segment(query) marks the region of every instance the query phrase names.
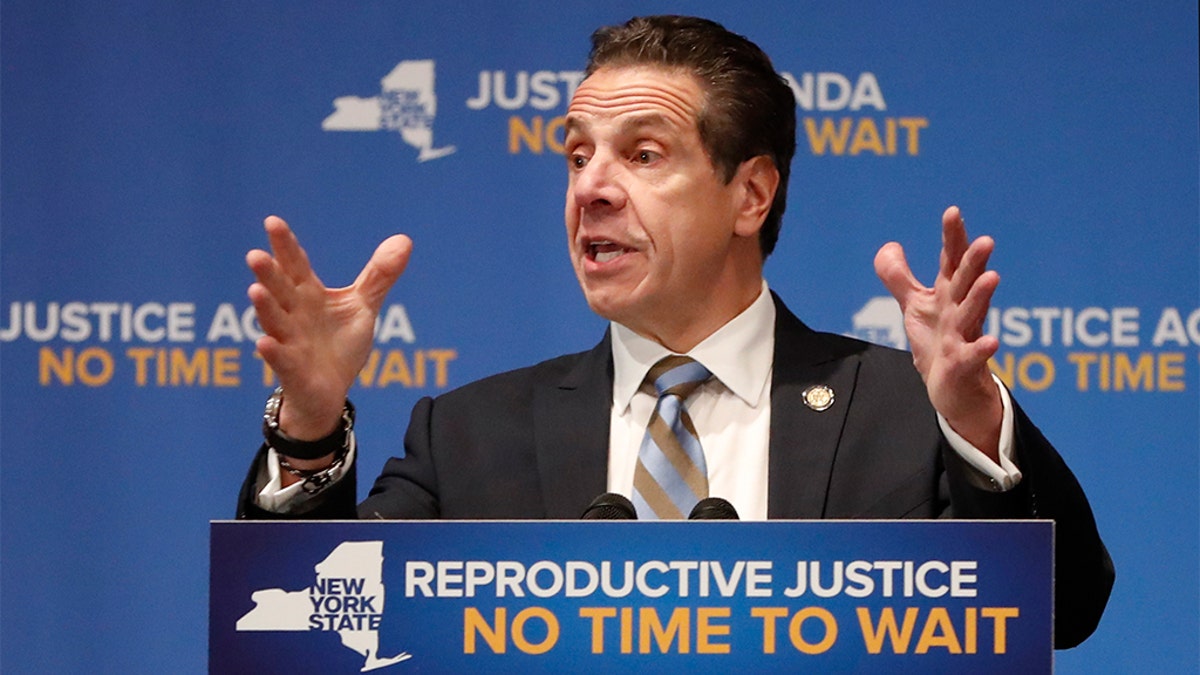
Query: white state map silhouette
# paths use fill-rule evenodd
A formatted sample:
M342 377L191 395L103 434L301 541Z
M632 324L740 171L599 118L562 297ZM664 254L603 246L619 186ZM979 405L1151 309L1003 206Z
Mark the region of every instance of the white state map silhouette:
M334 99L335 111L322 121L322 129L329 131L374 131L387 130L399 132L404 141L419 150L418 160L423 162L455 153L456 146L433 147L433 122L436 115L435 70L434 60L406 60L398 63L381 81L381 93L373 97L343 96Z
M853 329L850 335L871 342L903 350L908 348L903 314L897 301L890 295L871 298L852 318Z
M314 568L319 586L328 580L353 580L362 584L355 586L354 593L364 598L373 598L379 602L372 602L372 612L382 615L386 590L382 581L382 541L343 542ZM317 590L311 586L302 590L290 592L277 588L254 591L250 597L257 605L237 621L236 631L312 631L309 618L314 612L313 596ZM365 672L392 665L411 658L407 651L389 658L378 658L378 630L337 630L343 645L364 656L366 661L360 671Z

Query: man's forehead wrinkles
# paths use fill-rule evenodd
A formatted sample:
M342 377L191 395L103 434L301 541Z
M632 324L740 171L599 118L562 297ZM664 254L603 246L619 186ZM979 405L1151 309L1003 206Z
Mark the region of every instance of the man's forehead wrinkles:
M575 93L572 103L589 103L602 106L616 106L640 103L656 103L669 107L688 108L692 106L688 92L682 89L646 86L631 86L608 91L598 88L580 87Z
M590 86L586 83L578 88L575 93L575 97L606 98L619 99L631 96L663 97L680 101L684 101L688 96L687 88L683 86L634 84L612 87Z
M638 92L615 97L607 97L601 98L578 94L569 107L567 124L569 128L587 125L584 118L591 117L609 119L622 118L621 123L622 127L662 124L674 126L692 121L696 118L696 112L689 102L679 97L667 96Z

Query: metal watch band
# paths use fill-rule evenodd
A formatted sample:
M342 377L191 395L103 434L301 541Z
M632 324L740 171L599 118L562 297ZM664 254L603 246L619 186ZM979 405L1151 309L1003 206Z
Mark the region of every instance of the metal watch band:
M350 432L353 428L355 417L354 405L347 398L342 413L341 424L327 436L313 441L303 441L289 437L279 429L279 415L283 399L283 388L278 386L268 399L263 416L263 433L266 443L278 453L294 459L307 460L317 459L334 453L344 453L348 449Z
M284 455L280 454L278 458L281 467L289 473L303 480L302 488L305 493L312 495L319 493L334 483L334 474L344 465L347 455L347 451L343 450L336 455L332 464L324 469L314 470L304 470L293 467Z

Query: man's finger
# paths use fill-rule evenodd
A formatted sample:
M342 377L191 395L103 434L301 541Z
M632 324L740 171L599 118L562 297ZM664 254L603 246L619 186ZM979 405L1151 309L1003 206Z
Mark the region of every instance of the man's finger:
M999 274L990 270L985 272L977 278L960 304L957 328L966 341L976 340L982 334L984 325L992 298L1000 280Z
M286 342L291 338L290 323L287 311L282 307L271 292L262 284L256 282L248 288L247 295L255 309L257 319L264 332L275 337L279 341Z
M909 266L902 246L895 242L890 242L882 247L877 253L874 260L874 265L876 273L890 293L894 296L899 303L902 311L906 310L909 299L912 294L926 290L913 275Z
M987 361L995 355L999 349L999 340L993 336L988 335L984 335L975 340L968 345L968 353L966 358L969 363L976 364L980 367L987 368Z
M355 281L355 287L365 303L375 314L379 311L388 292L406 268L411 255L412 241L405 235L393 235L380 244Z
M942 252L940 262L940 275L947 279L951 279L959 268L960 262L968 247L968 242L964 222L957 206L950 206L944 213L942 219Z
M264 335L257 340L255 344L256 349L263 360L272 370L282 383L291 380L298 370L289 360L287 351L282 343L270 335Z
M979 277L987 271L987 263L994 249L994 242L991 237L983 236L973 242L962 257L959 268L950 280L949 289L951 300L956 303L962 302Z
M264 221L264 225L273 254L283 273L295 283L299 283L314 275L307 255L285 221L277 216L269 216Z
M295 298L295 285L279 268L277 261L267 252L256 249L247 253L246 258L247 265L254 274L256 279L285 311L290 310Z

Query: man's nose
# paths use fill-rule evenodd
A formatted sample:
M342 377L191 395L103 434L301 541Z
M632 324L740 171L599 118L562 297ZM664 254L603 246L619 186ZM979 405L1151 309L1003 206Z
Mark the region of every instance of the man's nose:
M605 153L597 153L590 158L582 168L577 169L572 186L575 203L582 208L597 207L610 207L616 209L622 208L625 200L625 191L622 184L619 159Z

